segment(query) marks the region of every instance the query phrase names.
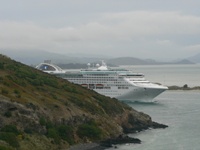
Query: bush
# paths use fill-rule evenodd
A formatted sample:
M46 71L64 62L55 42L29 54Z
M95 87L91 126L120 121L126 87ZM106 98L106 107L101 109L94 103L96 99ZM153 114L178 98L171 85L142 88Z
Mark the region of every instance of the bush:
M30 128L26 128L25 127L24 132L28 134L32 134L33 132L34 131Z
M47 121L46 124L46 128L49 129L54 127L53 123L51 121Z
M54 94L52 93L51 95L53 99L57 100L59 98Z
M0 150L13 150L11 148L0 145Z
M73 128L69 126L65 125L61 125L59 126L54 126L50 128L47 128L47 137L52 138L53 138L55 143L58 144L60 144L61 139L66 141L70 144L73 144L74 142L73 132Z
M47 133L47 137L52 138L53 138L55 143L58 144L60 144L61 139L59 135L57 130L55 128L51 128L49 129L48 129Z
M39 79L35 79L30 81L31 85L36 86L42 86L43 85L43 81Z
M16 94L20 94L20 92L16 89L14 89L14 93Z
M0 69L3 70L4 70L4 63L0 63Z
M3 77L0 76L0 82L2 82L4 80Z
M188 85L186 83L183 87L184 89L188 88Z
M6 94L7 95L9 93L8 90L4 89L2 89L1 92L2 94Z
M2 140L6 142L11 145L11 146L16 148L20 146L19 145L17 138L15 137L20 134L20 132L16 127L15 125L8 125L4 126L1 130L0 135L0 140Z
M39 121L40 123L40 125L45 126L46 125L46 121L44 117L41 117Z
M19 130L17 129L15 125L6 125L0 130L3 132L8 132L12 133L16 135L20 134Z
M2 140L6 142L11 146L17 148L19 147L19 143L18 142L15 134L14 133L6 132L0 132L0 140Z
M73 131L72 127L66 125L62 125L57 128L59 136L60 136L60 138L66 141L70 144L73 144L74 142L73 138L74 140L73 135Z
M8 118L12 116L12 115L11 111L8 111L4 113L4 116Z
M90 123L86 123L79 126L77 133L81 138L86 137L87 137L93 140L97 140L101 138L102 131L101 130L96 124L97 123L92 122L88 122Z
M3 84L6 86L10 87L10 84L8 82L4 81L3 80Z

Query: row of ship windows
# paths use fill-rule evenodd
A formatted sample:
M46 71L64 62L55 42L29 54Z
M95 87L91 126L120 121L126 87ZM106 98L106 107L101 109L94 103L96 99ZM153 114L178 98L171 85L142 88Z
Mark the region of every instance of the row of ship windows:
M127 84L110 84L102 83L98 83L99 84L103 84L107 86L111 86L124 87L128 87L133 85ZM95 85L96 83L94 83L90 82L89 84ZM81 84L78 82L79 83L75 82L73 83L77 84ZM81 83L84 84L86 83Z
M120 93L113 91L109 92L110 93L106 92L102 93L103 95L112 96L117 96L122 95Z
M113 81L117 81L117 79L113 78L70 78L70 79L66 78L66 79L71 80L71 79L75 80L100 80Z
M111 89L111 87L97 87L91 86L93 87L89 87L89 89ZM129 87L118 87L118 89L129 89Z
M111 89L111 87L95 87L97 88L93 87L88 87L91 89Z
M118 87L118 89L129 89L129 87L125 87L121 86L123 87Z
M133 80L133 79L129 81L144 81L144 78L139 79L141 80L136 79L138 80Z
M96 87L96 89L112 89L109 87ZM129 89L129 87L120 86L122 87L120 87L119 85L118 89Z
M118 80L114 78L65 78L68 80L72 80L70 79L76 80L74 79L79 80L109 80L113 81L114 80Z
M108 83L110 81L112 83L119 84L123 83L121 84L124 84L128 82L123 82L115 80L111 81L112 80L97 80L93 81L88 79L89 80L75 79L69 81L76 82L80 82L78 83L83 82L89 83L87 82L92 83ZM114 82L113 83L113 81L114 81Z
M87 76L91 77L89 76L94 77L92 76L97 77L95 76L99 77L103 76L108 77L110 75L106 74L87 74L83 76ZM115 74L114 76L116 76Z

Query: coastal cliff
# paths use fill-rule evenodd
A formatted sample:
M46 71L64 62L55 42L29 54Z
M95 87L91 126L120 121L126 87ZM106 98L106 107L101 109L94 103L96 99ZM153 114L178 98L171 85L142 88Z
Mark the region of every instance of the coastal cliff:
M0 149L17 149L21 150L32 149L43 150L48 149L68 149L71 145L101 141L112 138L115 138L126 133L141 131L149 128L166 127L152 121L150 116L141 112L136 111L127 105L118 101L118 100L101 95L91 90L88 90L78 85L72 84L65 80L40 71L15 61L5 56L0 55L0 135Z

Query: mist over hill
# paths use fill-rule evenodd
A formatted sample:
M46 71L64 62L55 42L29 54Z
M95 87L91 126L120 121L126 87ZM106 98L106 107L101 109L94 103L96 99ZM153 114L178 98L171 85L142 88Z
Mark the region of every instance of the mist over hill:
M107 60L108 63L116 65L157 65L172 64L194 64L194 63L186 59L178 60L179 61L165 62L159 62L155 60L151 59L142 59L131 57L118 57L120 58L115 58Z
M110 56L106 56L102 55L102 56L87 54L63 54L53 53L45 51L40 50L30 51L21 50L16 52L11 50L1 50L0 52L16 60L25 64L30 65L36 66L37 65L45 60L51 60L51 62L55 64L59 64L65 68L74 68L72 67L78 68L82 68L82 66L86 66L87 63L100 63L102 59L103 60L108 64L111 66L128 65L153 65L172 64L191 64L195 63L199 61L200 54L190 58L176 61L166 62L162 62L151 59L143 59L132 57L122 57L114 58Z
M200 53L199 53L195 55L187 58L189 60L195 63L200 63Z
M81 54L73 55L75 54L65 54L53 53L41 50L29 51L23 50L19 51L7 50L0 50L0 53L6 55L11 58L15 60L23 63L29 65L36 65L42 62L44 62L44 60L50 60L53 62L51 63L60 64L75 63L86 64L89 62L94 62L98 60L102 60L103 58L100 57Z

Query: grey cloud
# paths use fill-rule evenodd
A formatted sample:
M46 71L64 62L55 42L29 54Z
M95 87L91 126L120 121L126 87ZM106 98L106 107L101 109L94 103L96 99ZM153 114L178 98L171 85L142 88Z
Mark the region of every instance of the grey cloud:
M62 0L58 2L53 0L35 1L21 1L16 6L8 7L9 0L4 3L7 7L7 9L3 8L3 5L0 6L4 15L0 14L0 49L41 49L49 51L55 51L59 53L65 53L70 52L78 53L82 52L98 54L103 53L115 56L128 56L152 58L157 57L163 58L168 56L169 57L181 55L180 57L184 57L193 53L197 53L199 47L200 19L199 12L189 12L189 8L193 7L196 8L197 1L171 1L159 2L155 0L151 0L146 3L137 1L128 0L128 2L120 1L107 1L103 0L98 2L98 5L90 0L83 1L77 0L74 1ZM12 11L8 11L9 7ZM157 2L158 6L155 5Z

